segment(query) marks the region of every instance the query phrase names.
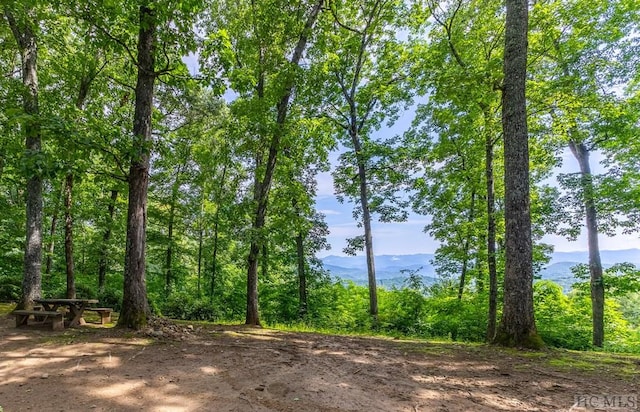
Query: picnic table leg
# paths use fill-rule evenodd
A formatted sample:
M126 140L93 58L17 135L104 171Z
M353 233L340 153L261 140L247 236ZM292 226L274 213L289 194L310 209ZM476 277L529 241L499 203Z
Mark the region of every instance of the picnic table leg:
M68 315L69 323L69 327L73 327L86 324L86 323L83 317L83 313L86 306L82 305L69 305L70 310Z

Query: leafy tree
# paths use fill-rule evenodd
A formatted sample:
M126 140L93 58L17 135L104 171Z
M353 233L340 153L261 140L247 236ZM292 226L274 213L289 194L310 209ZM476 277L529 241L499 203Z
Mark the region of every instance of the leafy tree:
M252 325L260 325L258 306L258 257L265 244L263 231L265 226L269 194L277 162L282 150L282 143L287 133L288 113L297 83L297 76L304 52L323 4L323 0L306 2L297 5L276 0L259 4L245 2L230 4L222 2L220 12L215 17L209 44L215 55L209 51L204 54L205 59L213 56L212 73L222 72L226 73L231 85L241 96L235 104L252 123L250 132L258 139L255 153L252 224L251 240L247 261L247 300L246 323Z
M22 285L22 295L18 308L32 308L33 300L40 297L41 289L42 230L43 212L42 185L41 124L40 124L38 72L37 67L38 55L37 51L39 19L37 5L30 1L18 4L14 2L4 5L3 10L4 16L13 34L21 60L21 70L23 87L21 92L24 117L23 126L26 139L25 148L26 171L28 175L26 191L26 235L24 261L24 273Z
M352 254L364 249L366 255L369 287L369 313L375 318L378 312L372 227L372 214L378 213L382 221L405 220L404 201L393 192L403 173L394 170L389 159L394 148L376 141L371 136L385 121L392 124L402 103L409 100L409 92L405 86L407 74L407 50L396 38L401 2L385 0L378 0L370 2L351 2L333 1L329 3L330 14L325 15L323 37L316 43L315 56L319 60L316 70L318 81L325 84L320 105L324 114L334 126L334 132L348 151L340 155L340 165L334 174L337 192L352 199L357 206L354 215L365 235L348 240L349 245L344 252Z
M539 76L544 76L545 83L537 82L538 87L543 89L539 99L548 114L551 130L568 147L578 163L580 170L578 174L561 176L561 185L571 193L564 198L565 221L569 221L570 229L561 226L561 231L574 237L579 231L579 219L584 218L588 241L593 317L593 345L602 346L604 341L604 310L605 300L598 237L602 231L611 233L615 226L632 227L634 221L616 218L621 212L607 210L607 205L614 200L606 192L599 189L600 180L592 171L590 155L605 147L602 142L619 138L630 130L627 126L619 127L624 104L613 90L628 79L627 61L633 52L626 34L634 28L634 13L628 13L626 2L575 2L570 7L556 2L535 6L537 30L534 47L545 50L539 69Z

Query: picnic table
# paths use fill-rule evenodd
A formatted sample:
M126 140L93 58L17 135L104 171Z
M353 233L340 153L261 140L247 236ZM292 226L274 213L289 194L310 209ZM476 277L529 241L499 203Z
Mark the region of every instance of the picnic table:
M71 299L57 298L55 299L34 299L34 302L41 304L43 307L44 311L51 312L57 312L58 308L65 307L68 309L66 316L68 327L73 327L85 324L83 317L84 311L88 309L89 305L98 303L98 300L94 299Z

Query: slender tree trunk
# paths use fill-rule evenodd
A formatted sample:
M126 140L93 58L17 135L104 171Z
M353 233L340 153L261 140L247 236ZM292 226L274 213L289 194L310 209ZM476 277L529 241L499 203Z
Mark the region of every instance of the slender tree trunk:
M202 214L201 210L201 215L199 220L198 235L198 252L197 275L197 290L198 298L202 298L201 285L201 275L203 252L203 246L204 228Z
M180 182L179 179L182 172L181 167L177 172L172 190L172 194L170 206L168 228L167 248L166 252L165 271L165 292L169 295L172 286L172 282L174 282L172 264L173 266L174 238L173 240L175 217L175 212L178 195L178 191Z
M464 289L466 282L466 276L468 269L469 257L468 257L470 248L471 240L471 233L466 233L465 238L463 242L463 262L457 296L458 301L462 300ZM471 203L467 221L470 225L475 219L475 213L476 193L474 189L471 194Z
M129 175L129 198L128 207L123 306L117 325L138 329L144 327L147 323L149 312L146 289L145 272L146 225L147 211L147 195L149 174L152 110L155 75L154 68L154 49L157 24L153 9L147 6L141 6L137 56L138 60L138 68L133 129L135 152L131 160Z
M37 159L41 151L41 129L39 121L38 81L37 72L37 42L33 27L37 26L37 22L29 20L36 14L30 9L16 19L9 5L4 5L4 13L17 44L21 55L21 63L23 87L23 109L27 119L24 121L26 158L27 162ZM41 296L41 279L43 203L42 188L42 178L36 170L28 170L26 196L26 234L24 264L24 269L21 300L18 304L18 308L32 308L35 300Z
M578 161L581 173L581 187L583 192L588 244L592 310L592 321L593 325L592 336L592 342L594 346L602 347L604 340L604 302L605 298L603 281L602 277L603 273L598 242L598 231L597 212L594 197L594 189L593 178L590 167L589 156L589 151L584 143L578 143L574 141L570 141L569 146L573 154Z
M66 273L66 280L67 286L66 293L66 297L70 299L75 299L76 295L73 253L73 228L72 205L72 195L74 180L73 174L69 173L66 177L65 182L65 191L64 195L65 211L65 251Z
M50 239L47 249L47 252L45 268L45 273L47 276L51 274L53 262L53 257L55 249L55 233L59 214L58 211L60 207L61 200L64 196L65 185L62 182L61 186L62 190L61 191L60 198L56 202L51 219L50 232L49 231Z
M296 237L297 262L299 290L299 308L298 312L300 318L304 318L306 316L308 308L307 295L307 283L305 267L304 244L304 239L302 233L298 233Z
M374 251L373 250L373 241L369 203L368 184L365 163L363 158L362 147L358 133L355 129L355 118L352 122L353 126L350 133L355 152L358 165L358 172L360 200L362 211L362 218L364 230L365 251L367 267L369 294L369 311L375 322L377 321L378 309Z
M497 315L497 300L498 286L496 256L496 228L494 178L494 140L491 131L492 130L490 116L489 112L484 107L485 139L485 174L487 197L487 237L486 241L487 251L487 260L489 276L489 295L488 322L486 340L489 342L493 341L496 333Z
M505 169L505 259L504 301L502 318L494 342L505 345L536 348L542 346L542 342L536 331L533 308L533 289L532 246L529 189L529 167L526 101L525 93L527 50L528 5L526 0L506 0L507 12L505 34L503 109L502 121L504 134Z
M276 128L271 138L268 156L263 177L254 188L254 201L255 209L252 227L252 238L248 257L247 282L247 301L246 324L259 326L258 291L258 257L262 240L262 233L265 223L269 192L280 148L280 141L283 134L288 112L289 102L295 86L295 79L293 76L288 79L282 96L277 105ZM291 66L298 66L307 44L308 38L323 4L323 0L319 0L314 6L301 33L290 61Z
M219 240L220 207L222 200L222 196L227 170L228 165L226 163L223 168L222 175L220 181L220 186L218 187L217 196L216 200L218 203L214 217L214 229L212 265L211 277L210 292L210 301L212 302L214 297L215 289L215 283L217 276L217 259Z
M219 213L217 209L214 224L213 250L212 257L212 266L210 288L210 301L214 301L213 300L215 292L215 285L218 273L217 272L218 268L217 261L218 250L219 238L219 223L218 219L219 217Z
M102 240L102 247L100 251L100 256L98 264L98 288L101 293L104 292L106 282L106 278L109 242L111 237L114 217L115 207L118 195L118 190L111 190L110 202L108 206L108 213L105 231Z
M300 318L304 318L306 316L308 307L307 304L307 285L306 270L304 248L304 236L301 230L297 232L296 239L297 269L298 275L298 287L299 303L298 314ZM294 197L292 200L292 206L296 213L298 219L302 219L301 214L297 201Z

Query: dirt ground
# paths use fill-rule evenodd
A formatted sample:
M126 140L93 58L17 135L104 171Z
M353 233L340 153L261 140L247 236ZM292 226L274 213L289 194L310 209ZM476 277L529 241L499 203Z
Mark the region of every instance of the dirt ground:
M637 358L621 358L591 365L588 361L576 369L561 363L552 367L555 358L559 363L563 352L521 352L482 345L465 345L285 332L236 326L178 326L165 321L156 321L151 329L135 332L112 328L85 326L77 329L55 332L38 327L16 328L13 318L1 316L0 324L0 411L336 411L575 411L592 410L574 404L574 397L581 394L640 395L640 365ZM631 407L614 410L636 410Z

